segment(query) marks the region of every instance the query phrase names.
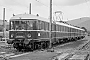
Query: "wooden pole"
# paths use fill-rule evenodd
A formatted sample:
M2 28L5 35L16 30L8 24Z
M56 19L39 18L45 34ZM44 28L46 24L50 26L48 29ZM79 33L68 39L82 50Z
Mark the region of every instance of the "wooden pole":
M52 46L51 42L52 44L52 0L50 0L50 24L49 28L50 32L49 34L50 42L49 48L53 47Z

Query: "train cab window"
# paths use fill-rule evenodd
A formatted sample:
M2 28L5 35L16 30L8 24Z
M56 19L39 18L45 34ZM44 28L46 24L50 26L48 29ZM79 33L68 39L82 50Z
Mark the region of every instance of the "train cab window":
M14 22L15 28L15 30L26 30L26 21L16 21Z
M15 30L20 30L20 21L15 21Z
M11 28L9 29L14 30L14 21L10 21L10 24Z
M27 22L25 21L21 21L21 30L26 30L26 26Z
M30 20L32 21L27 21L27 30L33 30L34 28L34 22L36 21L34 21Z

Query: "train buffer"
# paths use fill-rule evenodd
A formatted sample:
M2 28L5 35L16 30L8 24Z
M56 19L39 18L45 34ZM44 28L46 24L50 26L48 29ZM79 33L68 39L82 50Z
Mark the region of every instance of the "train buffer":
M74 55L70 58L67 60L88 60L89 54L78 55L76 54Z

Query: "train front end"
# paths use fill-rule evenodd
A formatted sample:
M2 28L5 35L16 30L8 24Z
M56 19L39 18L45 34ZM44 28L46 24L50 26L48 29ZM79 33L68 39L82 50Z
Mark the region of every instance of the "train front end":
M18 50L30 48L32 47L31 44L34 44L30 42L36 41L32 39L37 39L37 31L35 31L36 29L36 20L28 19L30 20L26 19L11 19L10 22L10 26L9 30L10 28L9 33L9 40L6 42L9 44L13 44L13 47L17 49Z

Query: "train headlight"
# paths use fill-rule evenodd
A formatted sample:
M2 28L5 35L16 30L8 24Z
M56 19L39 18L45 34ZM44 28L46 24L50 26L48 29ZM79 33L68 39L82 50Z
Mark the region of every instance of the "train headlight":
M29 39L31 36L31 34L30 34L27 35Z
M11 38L15 37L13 36L15 35L11 34Z
M38 37L39 36L42 34L38 33Z

